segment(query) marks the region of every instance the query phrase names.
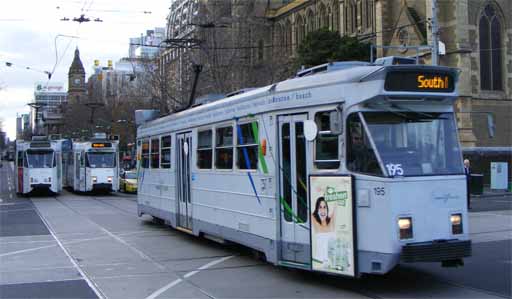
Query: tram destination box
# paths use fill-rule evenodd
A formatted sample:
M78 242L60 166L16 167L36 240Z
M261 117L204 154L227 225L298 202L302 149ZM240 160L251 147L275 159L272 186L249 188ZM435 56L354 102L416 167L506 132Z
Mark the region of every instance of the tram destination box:
M455 78L454 73L448 71L430 70L421 71L415 70L394 70L387 73L385 81L385 91L427 92L450 93L454 91L455 87Z

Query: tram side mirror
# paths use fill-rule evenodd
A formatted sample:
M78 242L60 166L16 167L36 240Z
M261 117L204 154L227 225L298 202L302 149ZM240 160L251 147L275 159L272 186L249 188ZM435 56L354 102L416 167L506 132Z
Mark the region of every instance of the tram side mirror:
M315 140L318 132L318 129L316 123L312 120L305 120L304 123L304 135L307 141L311 141Z
M329 116L330 130L331 134L337 135L341 135L343 132L342 112L342 110L338 109L335 110L330 112Z

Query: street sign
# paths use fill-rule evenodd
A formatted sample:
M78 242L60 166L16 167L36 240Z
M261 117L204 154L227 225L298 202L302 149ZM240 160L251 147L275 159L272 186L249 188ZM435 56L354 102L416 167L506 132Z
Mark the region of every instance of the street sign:
M508 163L506 162L491 162L491 189L498 189L506 190L508 187Z

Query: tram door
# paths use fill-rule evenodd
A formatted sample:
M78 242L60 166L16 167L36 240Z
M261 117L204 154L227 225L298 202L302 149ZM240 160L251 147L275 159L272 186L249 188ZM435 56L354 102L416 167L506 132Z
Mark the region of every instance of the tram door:
M177 226L190 230L192 230L192 211L190 187L191 175L190 170L192 151L192 136L190 132L177 135L177 159L176 182L178 213Z
M304 264L310 264L311 259L308 202L308 171L309 159L311 159L311 146L306 140L304 136L304 121L307 120L307 114L299 114L295 115L278 116L279 143L279 181L281 237L281 260Z

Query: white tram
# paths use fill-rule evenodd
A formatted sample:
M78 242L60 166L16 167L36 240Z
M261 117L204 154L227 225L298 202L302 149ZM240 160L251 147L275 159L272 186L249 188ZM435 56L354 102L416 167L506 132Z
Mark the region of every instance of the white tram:
M108 192L118 191L119 187L119 164L118 141L114 140L108 140L105 134L96 134L94 138L88 141L74 141L67 146L64 154L64 158L65 186L79 192L99 191Z
M466 198L466 183L453 108L453 103L457 96L457 69L419 65L377 65L353 62L328 64L301 72L294 78L157 119L145 118L138 128L138 215L148 214L188 233L239 243L264 253L269 262L279 265L352 276L368 273L385 274L402 262L441 262L445 265L461 265L463 258L471 255ZM139 111L138 116L148 115L147 111Z
M44 136L34 136L31 141L25 141L21 140L16 142L16 154L15 165L16 173L15 177L16 191L19 194L27 194L35 190L46 190L55 193L59 193L62 189L62 164L61 145L59 141L49 140Z

